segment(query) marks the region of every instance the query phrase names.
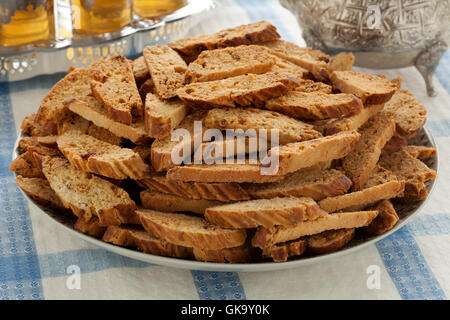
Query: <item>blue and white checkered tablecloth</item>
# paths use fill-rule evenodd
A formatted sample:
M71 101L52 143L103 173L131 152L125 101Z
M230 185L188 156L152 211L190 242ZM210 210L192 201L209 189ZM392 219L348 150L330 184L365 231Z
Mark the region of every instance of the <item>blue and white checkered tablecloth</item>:
M23 117L37 110L41 100L49 89L62 75L45 76L25 81L0 85L0 299L252 299L446 299L450 294L450 78L450 53L446 52L433 79L438 92L438 97L430 98L426 95L422 78L414 68L382 71L390 78L400 75L404 80L403 87L411 91L428 109L427 128L431 130L437 142L441 166L435 190L430 200L420 213L406 226L385 239L360 251L312 265L281 271L254 273L225 273L182 270L148 264L113 254L89 244L58 227L29 206L15 184L13 174L8 170L14 143ZM293 16L275 1L248 0L244 1L222 1L222 6L206 19L201 21L189 31L191 35L211 33L223 28L265 19L275 25L284 39L304 45L299 28ZM81 289L68 289L66 283L69 276L66 268L71 265L78 265L81 271ZM369 290L367 268L373 265L380 267L380 287Z

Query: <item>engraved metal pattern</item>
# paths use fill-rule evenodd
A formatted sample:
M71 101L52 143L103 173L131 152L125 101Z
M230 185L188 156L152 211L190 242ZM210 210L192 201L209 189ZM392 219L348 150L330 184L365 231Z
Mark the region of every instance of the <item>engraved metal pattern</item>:
M342 51L352 51L356 57L355 65L365 67L378 69L416 66L424 78L429 96L435 95L432 80L432 75L442 55L450 42L450 30L448 23L450 16L450 0L284 0L280 0L281 4L295 14L302 29L304 39L308 45L332 54ZM369 6L375 6L379 9L378 24L374 27L368 23L370 19L374 18L373 13L369 10Z

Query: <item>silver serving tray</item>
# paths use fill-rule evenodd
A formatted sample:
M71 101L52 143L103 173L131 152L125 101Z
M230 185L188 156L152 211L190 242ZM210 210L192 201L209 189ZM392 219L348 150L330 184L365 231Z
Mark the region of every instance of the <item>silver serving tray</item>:
M415 215L419 212L431 195L435 184L435 180L427 182L426 186L429 193L428 197L422 201L408 204L395 204L395 208L399 216L399 220L395 227L389 231L381 235L369 236L363 239L354 239L344 248L336 252L322 255L308 256L301 256L282 263L264 262L241 264L234 264L201 262L192 260L159 256L140 252L135 250L121 247L107 243L73 229L73 225L75 220L72 216L60 213L47 207L40 205L23 192L22 192L29 203L30 207L35 207L39 213L46 217L52 222L63 228L74 235L86 241L111 252L131 258L153 264L178 268L193 270L234 272L245 272L268 271L287 269L318 262L326 260L331 260L336 257L351 253L364 248L388 236L402 227ZM409 140L410 144L427 146L437 148L437 146L429 130L424 127L417 136ZM435 157L424 162L429 166L438 172L438 152ZM13 160L18 156L18 143L23 135L16 140L13 155Z
M51 41L42 41L20 46L8 47L0 47L0 83L27 79L40 75L66 72L71 65L77 68L89 66L93 61L119 54L129 57L140 55L145 46L149 45L162 44L184 37L195 22L195 15L213 9L216 5L215 0L189 0L185 6L168 15L163 16L158 19L145 19L133 20L131 24L116 32L87 36L79 36L75 35L69 39L62 38Z

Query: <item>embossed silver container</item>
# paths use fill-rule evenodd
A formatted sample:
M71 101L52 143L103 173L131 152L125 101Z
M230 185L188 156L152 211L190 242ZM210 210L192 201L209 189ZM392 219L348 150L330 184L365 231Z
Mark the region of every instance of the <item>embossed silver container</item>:
M280 4L295 14L307 45L324 51L330 54L334 54L343 51L352 51L356 57L355 65L363 67L378 69L385 69L415 66L424 78L428 94L432 96L436 95L432 81L432 76L438 64L450 41L450 0L310 0L280 0Z

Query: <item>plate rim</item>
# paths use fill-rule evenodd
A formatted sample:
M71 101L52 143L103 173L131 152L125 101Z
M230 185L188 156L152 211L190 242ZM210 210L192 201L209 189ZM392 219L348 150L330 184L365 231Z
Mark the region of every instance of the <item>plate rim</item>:
M363 242L352 247L342 249L331 253L314 256L304 259L300 259L284 262L233 263L226 263L206 262L170 257L159 256L111 244L80 232L68 226L52 217L36 203L20 188L18 188L27 200L29 204L34 207L49 220L87 242L108 251L133 259L148 263L151 265L165 266L180 269L223 272L260 272L291 269L297 267L308 265L356 252L387 237L400 229L408 223L415 216L421 211L432 195L439 177L439 151L435 140L430 130L424 125L423 130L430 143L436 150L436 179L431 182L428 196L418 204L417 208L408 216L398 223L390 230L369 240ZM17 136L13 151L13 161L18 155L18 144L23 135L21 131Z

